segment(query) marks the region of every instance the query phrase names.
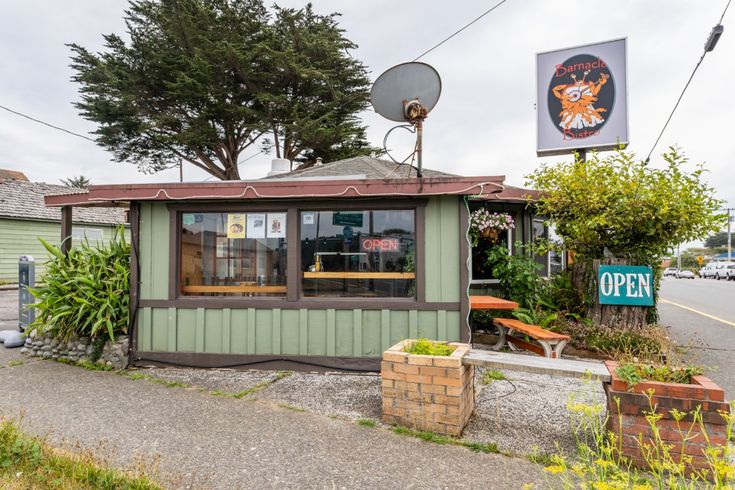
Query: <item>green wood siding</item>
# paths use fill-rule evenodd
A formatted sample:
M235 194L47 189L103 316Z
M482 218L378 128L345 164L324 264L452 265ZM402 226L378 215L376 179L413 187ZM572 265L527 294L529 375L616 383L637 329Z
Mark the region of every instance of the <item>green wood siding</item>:
M381 353L399 340L409 337L411 316L417 319L418 336L446 340L458 340L460 317L457 311L340 310L322 309L206 309L142 308L139 317L138 344L141 351L223 353L304 355L323 356L327 355L363 357L380 357ZM437 327L443 325L447 335L440 334ZM335 320L332 329L330 317Z
M379 357L384 350L401 339L420 336L434 339L458 341L460 332L460 315L458 311L436 310L427 311L407 310L385 310L378 307L350 310L317 308L313 309L263 309L247 308L247 299L243 299L243 308L212 309L174 308L142 308L139 315L138 342L140 351L332 356ZM462 199L453 195L430 198L425 211L425 279L426 302L460 302L460 237L459 208ZM140 272L142 300L168 299L169 263L169 237L170 215L165 203L142 203L140 211Z
M45 270L44 264L48 259L48 253L37 238L42 238L51 243L58 246L60 242L61 228L60 223L39 221L0 218L0 281L9 282L18 282L18 258L22 255L32 255L36 261L36 279L40 280ZM116 226L99 226L75 223L72 227L83 227L89 229L98 229L102 230L104 242L110 239L113 235ZM129 229L126 228L125 233L126 239L129 240ZM72 244L77 244L79 240L74 240Z
M460 297L460 274L459 270L460 256L460 231L459 214L460 198L456 196L442 196L430 200L425 213L425 276L426 302L458 302Z

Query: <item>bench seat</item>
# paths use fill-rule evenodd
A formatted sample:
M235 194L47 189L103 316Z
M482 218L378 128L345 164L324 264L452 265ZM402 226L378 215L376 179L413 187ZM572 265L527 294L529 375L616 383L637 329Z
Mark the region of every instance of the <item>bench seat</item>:
M557 359L561 357L562 351L570 339L568 335L561 334L547 330L535 325L530 325L515 319L499 318L495 318L494 322L498 327L500 334L500 339L495 348L502 347L506 342L546 357ZM527 341L514 335L515 331L526 335L536 341L538 345Z

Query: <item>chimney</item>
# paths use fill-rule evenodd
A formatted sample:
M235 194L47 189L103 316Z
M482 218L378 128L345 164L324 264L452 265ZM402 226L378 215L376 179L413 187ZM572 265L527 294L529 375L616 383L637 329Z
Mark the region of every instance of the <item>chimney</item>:
M272 166L271 171L268 172L267 177L270 177L281 174L289 173L290 171L291 162L287 159L279 158L273 158L272 161Z

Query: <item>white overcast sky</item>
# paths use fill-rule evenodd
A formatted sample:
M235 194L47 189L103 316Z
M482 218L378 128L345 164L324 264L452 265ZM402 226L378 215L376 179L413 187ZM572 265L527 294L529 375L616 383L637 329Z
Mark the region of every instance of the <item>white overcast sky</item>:
M443 96L425 124L425 167L467 175L506 175L508 184L524 185L524 177L542 162L535 154L535 53L621 37L628 37L630 150L645 157L702 51L705 40L722 13L726 0L620 0L616 1L570 0L563 2L511 0L421 60L437 68L443 80ZM124 33L123 11L128 2L122 0L2 1L0 20L0 104L85 135L95 126L79 116L72 104L78 97L77 86L70 81L69 53L65 43L75 42L97 51L102 46L102 33ZM370 68L372 80L392 65L409 61L496 3L492 1L371 0L361 1L314 0L314 8L322 14L340 10L347 37L360 46L353 54ZM724 18L725 32L715 50L706 57L655 154L675 143L684 149L692 165L703 161L709 170L708 181L731 206L735 206L735 102L735 6ZM0 168L23 170L31 180L58 183L60 178L82 174L96 183L178 181L178 171L172 170L153 175L138 174L133 165L112 162L109 154L91 142L42 126L0 109ZM371 142L378 147L391 124L370 111L364 114ZM269 170L271 156L260 155L241 165L242 178L260 178ZM412 145L409 133L395 132L389 145L404 155ZM184 172L186 180L204 180L208 175L190 166ZM278 3L283 6L303 7L302 1L289 0Z

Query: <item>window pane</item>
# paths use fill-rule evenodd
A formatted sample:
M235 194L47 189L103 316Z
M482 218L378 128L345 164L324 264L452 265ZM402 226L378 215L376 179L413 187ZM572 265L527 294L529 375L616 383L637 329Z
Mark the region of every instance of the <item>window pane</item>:
M226 213L182 213L181 218L180 261L180 276L181 294L196 296L284 296L286 292L286 212Z
M306 211L301 213L301 258L303 278L302 287L304 296L415 297L415 210L358 210L354 211Z
M536 243L540 240L548 240L548 230L543 219L535 218L532 221L532 243ZM548 254L543 255L535 255L535 260L541 267L539 270L539 274L543 276L549 276L548 265Z

